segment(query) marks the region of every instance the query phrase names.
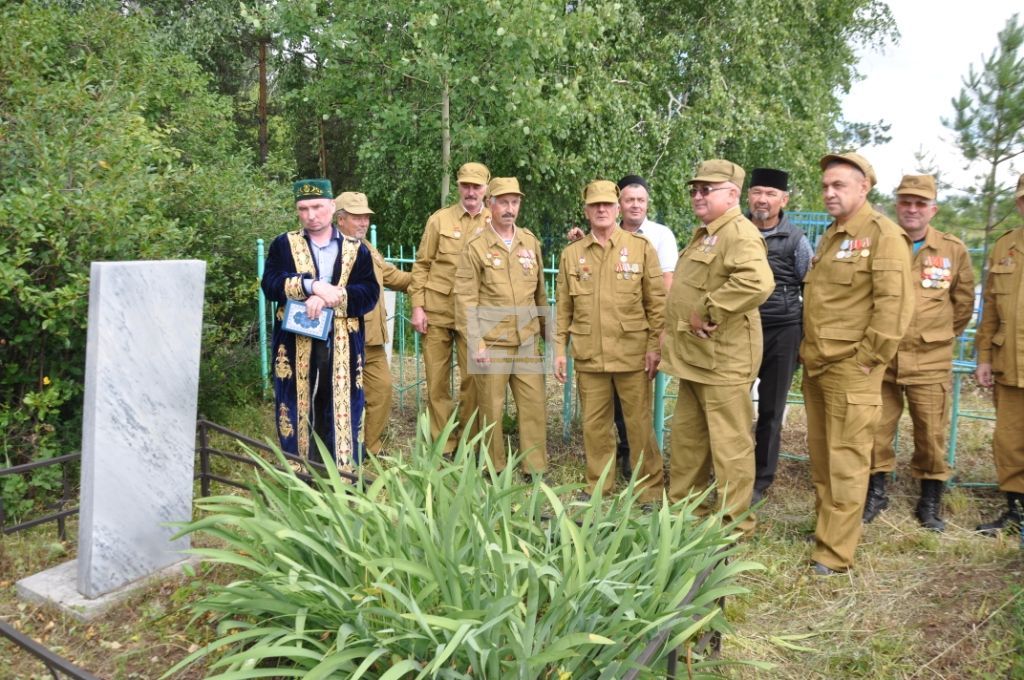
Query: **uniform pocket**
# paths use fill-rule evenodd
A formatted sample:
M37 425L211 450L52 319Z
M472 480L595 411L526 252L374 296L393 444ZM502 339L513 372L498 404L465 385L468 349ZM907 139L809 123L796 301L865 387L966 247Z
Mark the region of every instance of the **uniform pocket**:
M585 360L590 359L594 356L595 352L594 342L591 331L591 325L587 323L572 322L569 327L569 333L573 358L577 360Z
M855 393L847 393L846 406L846 412L844 420L842 440L847 443L856 444L872 443L874 431L880 416L882 400L880 393Z
M715 356L717 343L714 338L701 339L690 332L691 328L688 322L680 320L677 324L676 338L679 344L680 354L687 363L700 368L711 370L715 368Z
M717 257L717 253L707 253L696 250L684 252L684 259L688 261L682 267L678 267L682 281L689 285L702 290L706 289L712 262Z

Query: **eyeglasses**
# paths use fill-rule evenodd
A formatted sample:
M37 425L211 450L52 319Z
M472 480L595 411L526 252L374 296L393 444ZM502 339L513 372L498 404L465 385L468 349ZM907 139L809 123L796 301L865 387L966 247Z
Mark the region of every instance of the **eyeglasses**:
M701 187L691 187L688 191L690 198L694 197L698 194L704 197L715 191L726 190L731 187L715 187L703 186Z

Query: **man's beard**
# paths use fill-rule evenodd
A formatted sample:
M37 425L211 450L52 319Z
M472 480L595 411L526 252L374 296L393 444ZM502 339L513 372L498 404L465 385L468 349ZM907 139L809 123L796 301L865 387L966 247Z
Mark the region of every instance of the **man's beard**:
M769 220L771 216L769 211L765 210L753 210L752 213L752 217L756 220L761 221L765 221Z

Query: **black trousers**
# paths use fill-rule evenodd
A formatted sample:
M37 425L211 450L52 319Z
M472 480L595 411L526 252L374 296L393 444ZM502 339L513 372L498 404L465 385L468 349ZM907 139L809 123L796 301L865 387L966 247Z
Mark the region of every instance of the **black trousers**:
M759 374L758 397L758 413L755 437L756 474L754 488L762 492L772 484L777 468L780 445L782 422L789 390L797 364L799 346L802 335L802 324L796 323L791 325L763 328L763 356Z

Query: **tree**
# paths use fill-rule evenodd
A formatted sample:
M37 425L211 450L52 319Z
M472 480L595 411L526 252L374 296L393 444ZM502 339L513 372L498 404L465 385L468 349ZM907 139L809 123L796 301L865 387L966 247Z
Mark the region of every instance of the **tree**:
M90 0L72 8L49 2L10 4L0 7L0 130L4 151L0 156L0 286L5 292L0 301L0 465L63 453L79 438L90 261L200 257L208 262L203 361L244 341L252 324L255 287L253 238L279 232L287 202L280 191L271 192L239 149L230 100L213 92L209 80L195 62L167 44L146 17L127 13L113 0Z
M284 43L301 46L316 58L303 60L316 74L306 80L301 96L307 114L315 111L321 119L345 121L355 162L352 180L370 195L392 243L414 243L427 214L452 197L445 184L459 162L483 159L497 175L517 175L527 194L523 222L548 235L563 233L565 222L579 219L579 190L593 177L616 178L628 172L641 172L653 183L656 215L677 226L692 221L683 180L703 157L726 156L746 166L768 164L791 168L795 179L817 201L817 160L830 147L841 122L839 97L856 76L856 46L891 40L895 31L885 4L872 0L806 0L796 3L773 0L726 0L712 5L674 0L559 2L555 0L479 1L402 0L367 5L346 0L328 0L318 3L280 3Z
M998 36L998 45L982 64L980 70L970 67L958 97L951 100L955 114L953 118L943 120L943 124L955 131L957 144L968 162L967 167L981 165L980 186L969 190L982 206L985 223L985 250L986 254L992 231L1011 213L1012 207L1006 199L1010 186L1001 179L1001 170L1024 152L1024 55L1020 52L1024 39L1024 25L1018 24L1018 15L1014 13Z

